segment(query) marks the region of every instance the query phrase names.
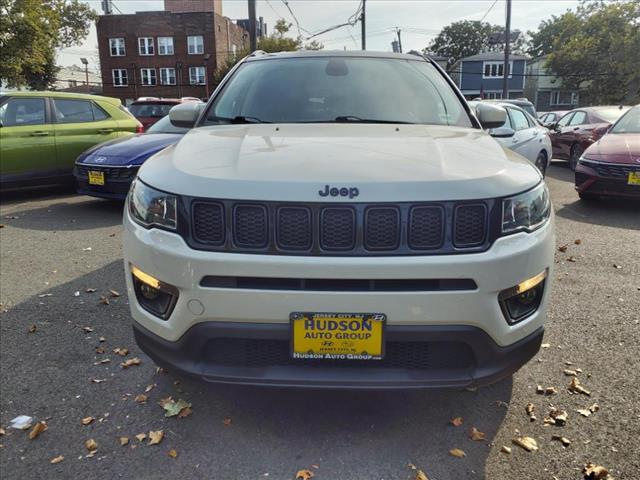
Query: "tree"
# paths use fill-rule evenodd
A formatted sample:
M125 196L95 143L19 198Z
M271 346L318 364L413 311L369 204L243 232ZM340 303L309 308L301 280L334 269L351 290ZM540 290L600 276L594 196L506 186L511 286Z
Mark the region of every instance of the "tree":
M86 4L78 0L0 0L0 49L2 56L0 63L0 79L10 87L27 85L33 88L45 89L54 81L57 70L55 63L56 49L79 44L88 35L91 22L95 19L95 12Z
M539 30L532 34L532 45L529 52L540 55L549 54L545 65L561 79L563 87L569 90L580 89L581 96L585 103L596 104L640 103L640 19L640 3L632 0L612 2L583 2L575 13L568 12L563 15L541 23Z
M284 19L279 19L274 26L274 33L268 36L262 37L258 40L257 48L266 52L271 53L283 51L291 51L300 50L302 43L302 39L299 37L296 39L284 36L289 32L292 25L291 23L287 23Z
M492 25L483 21L463 21L455 22L443 28L436 38L423 50L423 54L443 56L448 58L447 69L449 72L454 64L462 58L480 53L484 51L500 51L504 48L502 44L489 44L489 38L492 33L504 33L504 27L497 25ZM524 39L521 34L512 47L514 53L521 51L524 44Z

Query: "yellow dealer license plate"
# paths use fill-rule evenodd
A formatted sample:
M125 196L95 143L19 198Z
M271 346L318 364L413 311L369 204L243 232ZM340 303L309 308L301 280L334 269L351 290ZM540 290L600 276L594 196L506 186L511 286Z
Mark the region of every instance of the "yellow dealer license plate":
M295 312L290 315L291 327L291 353L293 358L300 359L360 360L381 360L384 355L384 331L387 315L370 313L312 313Z
M96 185L104 185L105 181L104 172L93 171L89 171L88 176L89 184Z
M640 172L629 172L628 179L628 184L631 185L640 185Z

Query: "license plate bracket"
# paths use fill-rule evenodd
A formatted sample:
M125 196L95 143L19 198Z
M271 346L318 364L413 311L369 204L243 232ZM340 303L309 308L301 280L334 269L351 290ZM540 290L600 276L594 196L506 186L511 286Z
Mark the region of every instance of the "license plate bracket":
M386 315L379 313L346 313L324 312L294 312L290 314L291 336L291 356L296 359L323 360L381 360L384 356L384 335L386 323Z
M636 171L638 172L629 172L628 177L628 184L631 185L636 185L640 186L640 171Z
M88 180L89 184L94 185L104 185L105 183L105 177L104 172L98 171L89 171L88 174Z

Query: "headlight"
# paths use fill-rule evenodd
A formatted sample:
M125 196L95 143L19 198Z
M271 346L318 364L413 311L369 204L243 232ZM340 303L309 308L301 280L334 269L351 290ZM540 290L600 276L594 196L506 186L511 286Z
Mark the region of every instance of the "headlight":
M514 197L503 199L502 234L512 233L523 230L529 232L533 231L541 226L548 220L551 210L551 206L549 194L547 187L544 183L540 183L538 186L531 190Z
M170 229L175 230L177 225L177 197L173 195L153 189L139 180L135 180L132 184L129 195L128 202L130 214L136 222L146 227L157 226Z

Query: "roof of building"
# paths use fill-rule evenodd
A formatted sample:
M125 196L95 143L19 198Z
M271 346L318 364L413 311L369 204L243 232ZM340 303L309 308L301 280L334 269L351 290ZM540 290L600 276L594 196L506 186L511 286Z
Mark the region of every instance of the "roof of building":
M495 61L504 60L504 52L486 52L462 58L461 61ZM510 54L510 60L526 60L529 58L527 56L518 54Z

